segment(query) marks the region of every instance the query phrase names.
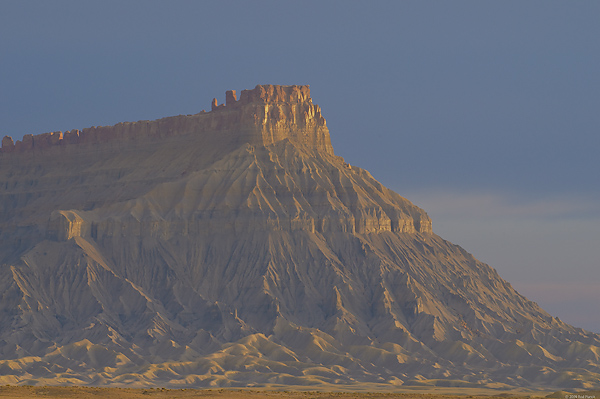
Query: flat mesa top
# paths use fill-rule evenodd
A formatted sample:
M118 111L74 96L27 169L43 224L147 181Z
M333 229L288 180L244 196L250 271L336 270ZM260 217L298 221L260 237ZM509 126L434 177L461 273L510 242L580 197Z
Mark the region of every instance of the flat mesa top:
M226 91L226 103L220 105L213 99L210 112L202 111L198 114L173 116L151 121L125 122L110 126L91 127L80 130L76 129L64 132L60 131L35 135L26 133L21 141L14 142L12 136L5 136L1 141L0 155L11 153L30 153L36 151L42 151L49 148L75 144L94 144L122 140L135 140L140 138L153 137L162 138L196 132L235 131L239 132L250 129L270 131L262 134L263 138L271 135L277 139L286 136L296 136L291 131L300 131L304 134L316 133L320 137L317 145L332 153L329 143L323 144L323 140L328 141L328 133L324 132L326 124L319 107L312 104L309 85L258 85L252 90L242 90L238 101L236 90ZM286 132L281 131L284 124ZM312 128L317 128L323 132L319 132Z

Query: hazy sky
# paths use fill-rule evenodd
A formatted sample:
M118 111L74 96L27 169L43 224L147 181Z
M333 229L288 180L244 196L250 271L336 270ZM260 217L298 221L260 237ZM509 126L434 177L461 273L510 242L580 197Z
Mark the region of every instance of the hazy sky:
M16 140L28 133L34 134L198 112L209 108L213 96L223 103L225 90L251 89L257 84L310 84L313 101L322 106L336 153L354 165L365 168L386 185L425 209L433 219L435 232L461 246L496 269L522 293L562 320L600 333L600 107L600 2L596 1L221 1L0 1L0 136L9 135Z

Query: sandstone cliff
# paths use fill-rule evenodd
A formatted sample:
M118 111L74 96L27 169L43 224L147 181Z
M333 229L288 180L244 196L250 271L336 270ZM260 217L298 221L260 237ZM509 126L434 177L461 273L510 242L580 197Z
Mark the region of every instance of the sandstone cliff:
M328 153L333 154L328 130L319 106L312 104L309 86L288 86L258 85L254 90L242 90L239 102L234 91L228 91L226 95L227 103L218 106L215 98L212 104L212 112L192 115L170 117L154 121L141 121L130 123L121 123L114 126L98 127L63 132L53 132L36 135L28 134L15 143L9 135L3 138L0 153L58 154L61 150L78 151L74 148L60 148L65 146L93 144L109 144L113 146L131 146L131 141L145 142L168 137L192 134L200 135L212 145L216 141L224 145L235 146L245 142L254 145L268 145L287 138Z
M0 383L217 386L358 384L362 382L402 385L548 386L582 388L600 383L600 337L559 321L519 294L491 268L433 233L426 212L380 184L367 172L334 155L321 109L312 103L308 86L257 86L254 90L226 92L226 102L200 114L25 137L20 143L4 137L0 161Z

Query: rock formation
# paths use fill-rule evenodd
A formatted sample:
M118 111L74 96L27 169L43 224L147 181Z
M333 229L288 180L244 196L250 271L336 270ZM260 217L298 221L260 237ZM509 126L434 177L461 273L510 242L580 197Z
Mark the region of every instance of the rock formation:
M226 93L227 103L218 106L215 98L212 103L212 112L193 115L170 117L154 121L140 121L133 123L123 123L107 127L95 127L63 133L59 132L46 133L38 135L27 134L14 145L11 137L7 136L3 138L0 153L17 152L37 153L48 150L55 154L59 152L62 146L76 144L93 144L110 143L116 145L125 141L142 142L174 136L183 136L192 133L200 134L211 140L219 140L231 145L243 142L253 145L267 145L288 138L310 147L318 148L333 155L327 127L319 106L311 103L309 86L284 86L260 85L252 90L243 90L238 102L234 90ZM216 135L221 137L208 137Z
M326 385L330 384L447 385L502 387L586 388L600 384L600 336L561 322L516 292L496 271L433 233L428 214L375 180L367 171L350 165L334 154L324 118L311 100L308 86L258 86L254 90L227 91L225 105L213 101L211 112L102 127L25 136L21 142L3 138L0 161L0 383L189 386Z

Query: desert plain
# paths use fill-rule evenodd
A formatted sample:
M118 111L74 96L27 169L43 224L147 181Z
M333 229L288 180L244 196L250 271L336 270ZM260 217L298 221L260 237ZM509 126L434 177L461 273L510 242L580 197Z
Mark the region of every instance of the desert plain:
M525 391L519 390L496 392L488 389L460 388L438 388L434 390L393 392L343 391L334 390L330 391L291 391L284 388L256 390L248 389L177 389L155 388L122 388L47 386L16 386L6 385L0 387L0 398L8 399L19 398L58 398L85 399L100 398L123 399L146 398L211 398L230 399L287 398L302 399L306 398L315 399L335 398L340 399L446 399L461 398L476 399L509 398L513 399L539 397L575 399L594 399L598 397L600 391L589 391L572 393L561 391L550 393L543 391Z

